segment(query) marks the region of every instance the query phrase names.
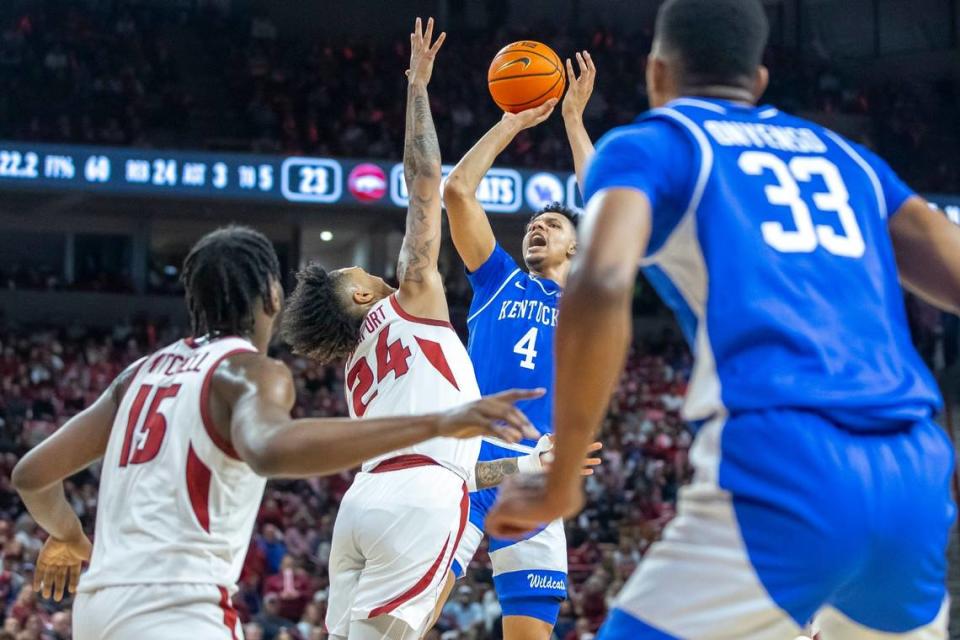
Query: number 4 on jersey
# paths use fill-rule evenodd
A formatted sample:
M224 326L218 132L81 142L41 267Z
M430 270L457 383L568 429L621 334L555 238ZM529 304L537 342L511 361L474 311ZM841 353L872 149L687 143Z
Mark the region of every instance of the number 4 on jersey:
M534 361L538 353L536 350L536 343L539 331L538 327L531 327L524 335L514 346L513 352L524 357L520 362L520 366L527 369L534 370L536 365Z

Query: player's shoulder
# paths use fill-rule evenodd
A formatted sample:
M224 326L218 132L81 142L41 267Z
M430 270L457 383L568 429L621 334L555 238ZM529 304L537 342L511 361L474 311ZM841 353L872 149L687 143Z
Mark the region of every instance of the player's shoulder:
M213 372L213 383L216 388L226 391L228 396L255 388L258 392L282 391L293 386L293 376L289 368L284 362L255 351L236 353L222 360Z
M655 112L648 112L633 122L612 129L599 140L585 182L585 193L588 199L604 189L615 187L627 187L642 190L650 197L660 192L673 194L685 191L701 156L701 151L691 136L678 121L660 117Z
M601 137L597 144L597 151L622 151L641 150L650 146L663 143L669 143L684 136L684 131L678 123L668 117L663 117L655 110L642 115L632 122L613 128Z

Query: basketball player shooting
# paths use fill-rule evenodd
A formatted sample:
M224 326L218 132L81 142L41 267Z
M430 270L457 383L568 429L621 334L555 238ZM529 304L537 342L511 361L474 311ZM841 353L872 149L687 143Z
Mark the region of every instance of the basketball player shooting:
M451 324L438 262L441 238L441 158L427 91L436 56L446 36L432 40L434 23L431 18L424 29L418 18L411 42L403 171L409 194L406 231L397 264L398 290L358 267L329 271L311 264L301 272L282 331L296 351L323 361L345 359L346 391L352 417L421 413L460 404L480 396L471 360ZM463 537L470 506L467 491L502 480L501 461L478 462L480 440L437 438L412 447L402 447L366 462L342 501L333 533L330 560L330 596L326 622L331 638L415 640L426 632L448 571ZM508 401L534 399L544 391L506 392ZM537 435L531 425L525 437ZM515 420L525 420L517 409Z
M677 515L622 591L599 639L663 639L776 640L795 637L815 615L821 640L940 639L947 638L946 545L955 510L949 489L954 453L946 434L930 419L942 402L935 382L911 344L900 283L946 311L960 312L960 230L906 186L879 157L829 130L758 103L769 77L761 62L769 27L761 0L669 0L661 6L646 76L652 111L600 140L585 183L589 203L578 256L562 302L557 332L556 459L545 481L504 486L487 522L499 535L514 535L581 509L580 461L603 416L623 366L631 332L630 307L637 263L675 311L696 355L684 416L700 426L690 456L696 472L692 484L681 490Z
M12 481L32 516L49 534L36 566L34 588L59 601L65 592L78 592L74 608L74 639L79 640L202 638L233 640L243 635L229 598L241 571L267 476L297 477L334 473L381 454L437 436L472 437L483 434L519 439L525 420L510 403L518 394L507 394L427 415L366 420L332 419L290 420L296 390L288 367L266 355L282 302L279 264L272 245L262 234L245 227L228 227L205 236L191 250L184 263L183 278L194 337L178 341L130 365L94 403L25 456L13 471ZM64 494L62 480L102 459L95 541L93 549ZM81 564L90 561L91 566L81 579Z
M531 452L549 448L552 429L553 344L559 299L577 246L577 214L555 202L531 217L522 241L525 272L498 243L484 209L476 197L477 187L496 159L519 132L545 121L553 112L557 100L551 100L540 107L504 115L457 164L445 184L444 197L452 238L465 266L474 293L468 317L469 351L482 392L501 391L513 386L546 388L546 396L520 404L543 438L527 440L517 446L484 440L479 458L486 463L504 457L507 461L495 469L524 468ZM548 640L555 625L562 600L566 597L567 549L562 521L557 520L534 535L521 541L492 538L489 548L498 598L504 615L504 635L507 640ZM583 114L593 90L596 72L591 56L586 52L576 54L580 75L575 77L571 60L566 62L570 85L562 105L563 119L578 176L581 180L594 147L583 125ZM461 578L482 539L486 514L496 497L496 487L471 493L470 521L452 571ZM586 468L599 463L594 453L601 447L597 443L589 450Z

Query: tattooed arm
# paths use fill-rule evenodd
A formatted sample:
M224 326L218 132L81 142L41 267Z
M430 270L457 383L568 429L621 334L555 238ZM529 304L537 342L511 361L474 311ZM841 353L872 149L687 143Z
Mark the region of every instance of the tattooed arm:
M518 462L519 458L516 457L512 458L506 458L483 462L478 462L476 466L476 490L484 489L499 485L507 476L517 474L519 471Z
M509 476L521 473L539 473L548 470L552 460L553 436L543 436L530 454L523 456L497 459L489 461L478 462L475 467L476 487L470 490L479 490L498 485ZM588 447L587 456L583 462L582 475L588 476L593 474L593 468L602 463L601 459L596 457L603 445L599 442L595 442Z
M397 272L400 287L398 298L403 307L413 314L433 319L447 320L449 316L438 266L441 231L441 158L437 136L431 112L427 88L436 54L445 39L443 32L431 46L434 23L432 18L428 20L425 32L418 17L411 39L411 54L407 100L404 154L404 175L409 197L405 234L399 258Z

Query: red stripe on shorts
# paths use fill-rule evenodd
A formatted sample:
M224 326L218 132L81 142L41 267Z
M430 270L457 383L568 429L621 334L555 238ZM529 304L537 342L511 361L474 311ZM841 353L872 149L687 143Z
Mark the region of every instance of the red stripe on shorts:
M449 534L440 553L425 575L407 591L388 602L374 609L369 613L368 618L374 618L389 613L408 601L420 594L431 584L437 573L450 545L450 537ZM451 564L464 531L469 510L469 496L467 491L466 484L463 484L463 495L460 506L461 510L459 528L443 575L445 576Z
M420 454L407 454L387 459L377 464L370 472L373 473L380 473L407 469L425 466L439 466L439 463L427 456Z
M236 628L238 617L236 610L232 606L227 589L219 585L218 589L220 593L220 601L219 605L223 612L223 621L225 626L230 630L231 636L231 640L238 640L236 633Z
M447 565L444 575L448 573L458 550L465 528L468 518L470 503L468 489L465 482L462 488L463 493L461 501L461 514L459 528Z

